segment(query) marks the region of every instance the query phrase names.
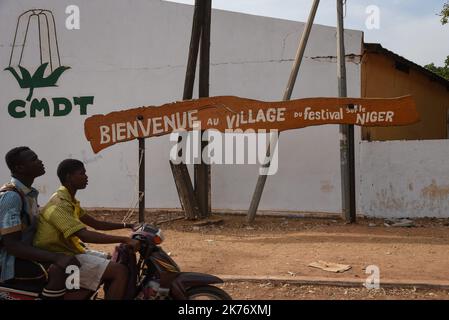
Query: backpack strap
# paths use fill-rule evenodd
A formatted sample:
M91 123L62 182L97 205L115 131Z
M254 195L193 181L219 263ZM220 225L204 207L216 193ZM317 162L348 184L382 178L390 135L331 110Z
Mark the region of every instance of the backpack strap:
M18 193L21 199L22 206L21 209L21 217L25 219L27 222L28 225L30 221L28 214L25 210L25 197L24 193L17 188L12 182L10 182L5 184L0 188L0 193L3 193L11 191L14 192Z

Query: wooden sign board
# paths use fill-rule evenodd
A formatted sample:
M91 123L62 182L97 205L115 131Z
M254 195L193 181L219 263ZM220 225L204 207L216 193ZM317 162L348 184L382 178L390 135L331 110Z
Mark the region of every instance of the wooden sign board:
M362 99L358 98L311 98L277 102L266 102L230 96L222 96L165 104L158 107L151 106L137 108L101 115L95 115L85 119L85 134L95 153L114 144L140 138L159 136L182 130L192 131L194 122L201 122L201 130L217 129L221 132L239 129L244 131L251 129L256 131L263 129L268 130L275 129L282 131L316 125L333 124L350 124L362 126L389 126L408 125L419 121L415 103L411 96L385 99L375 98Z

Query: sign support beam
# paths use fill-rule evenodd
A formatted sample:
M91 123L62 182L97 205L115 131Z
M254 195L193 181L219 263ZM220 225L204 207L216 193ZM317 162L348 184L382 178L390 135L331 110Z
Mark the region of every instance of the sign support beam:
M199 90L200 97L205 97L209 96L209 65L210 32L211 0L196 0L194 10L191 38L183 94L183 100L188 100L192 99L198 55L201 42L200 73L200 81ZM210 167L204 164L194 165L194 178L195 190L193 188L190 176L187 167L185 163L176 164L170 163L170 164L177 188L180 201L183 208L188 219L195 219L199 217L206 217L210 211Z
M145 139L143 138L139 138L138 140L139 148L138 146L139 153L138 151L139 175L139 223L141 223L145 222Z

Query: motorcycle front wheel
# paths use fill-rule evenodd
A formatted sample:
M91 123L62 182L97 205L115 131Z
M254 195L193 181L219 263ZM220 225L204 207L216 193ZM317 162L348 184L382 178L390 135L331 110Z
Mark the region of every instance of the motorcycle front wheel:
M230 296L223 290L214 286L207 285L207 286L194 287L187 290L187 296L188 300L232 300L231 296Z

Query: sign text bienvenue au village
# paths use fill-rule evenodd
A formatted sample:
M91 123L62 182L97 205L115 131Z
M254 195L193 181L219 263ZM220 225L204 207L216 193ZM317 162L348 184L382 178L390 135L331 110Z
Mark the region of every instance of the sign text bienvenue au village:
M165 135L170 133L184 130L188 131L193 130L194 124L199 122L202 130L214 129L223 132L247 131L272 130L282 131L316 125L333 124L352 124L362 126L389 126L408 125L419 121L415 103L411 96L395 98L369 98L365 99L357 98L311 98L277 102L266 102L230 96L222 96L165 104L158 107L150 106L131 109L125 111L113 112L106 115L94 115L85 120L85 134L95 153L114 144L140 138Z

